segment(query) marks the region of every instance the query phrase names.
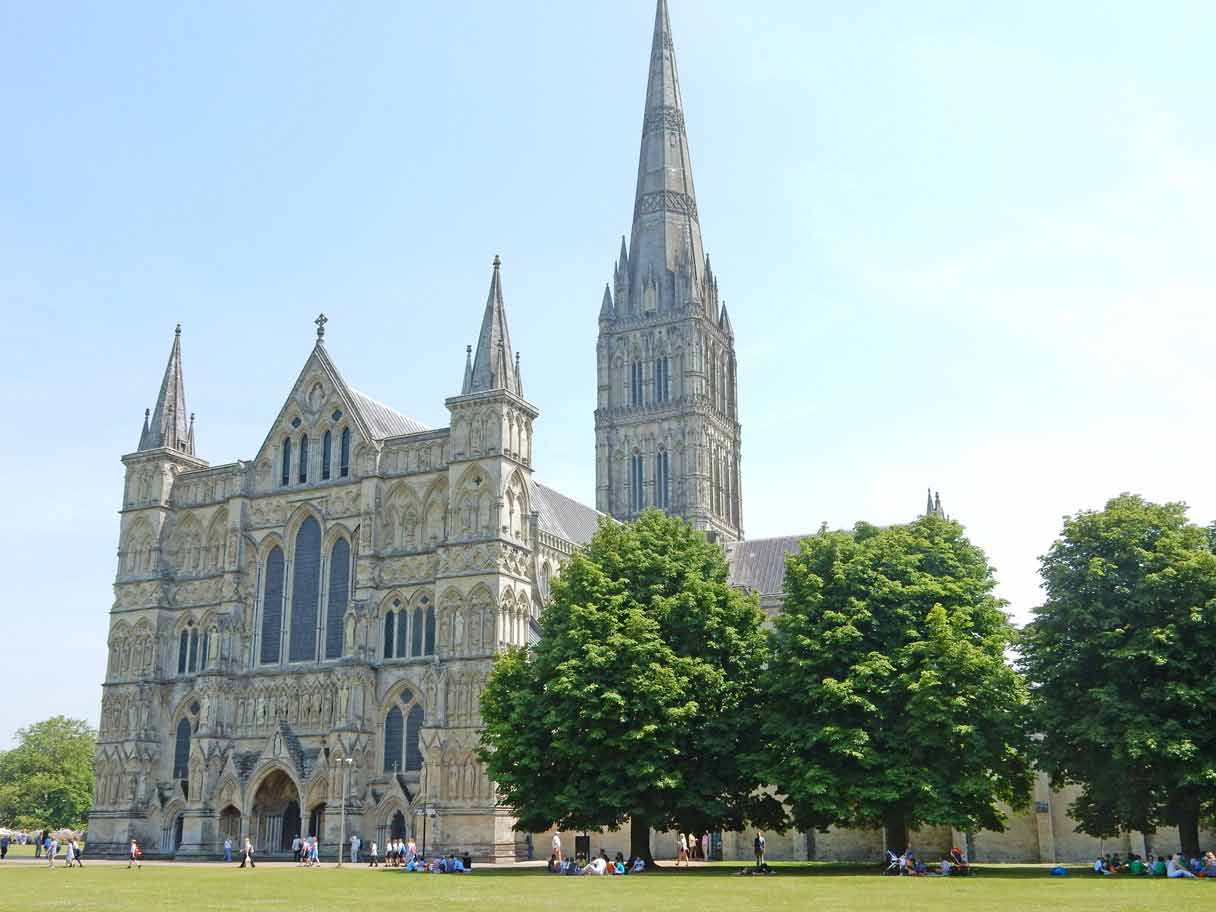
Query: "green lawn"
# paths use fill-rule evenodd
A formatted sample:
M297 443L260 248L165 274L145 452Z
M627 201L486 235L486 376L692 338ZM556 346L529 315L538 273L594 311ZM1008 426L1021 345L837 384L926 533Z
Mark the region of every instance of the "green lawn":
M1098 879L1078 871L1066 878L1050 878L1044 869L990 869L971 879L885 878L847 868L824 865L782 866L768 878L736 877L737 864L616 878L555 877L535 868L509 870L481 868L466 876L411 875L393 871L326 867L319 870L264 865L253 871L227 866L183 866L151 862L138 871L115 865L88 864L70 871L17 863L0 865L0 910L53 910L203 912L266 910L356 910L370 912L425 909L488 912L591 912L644 909L744 912L887 910L902 912L1133 912L1140 909L1174 912L1216 909L1216 882L1120 878Z

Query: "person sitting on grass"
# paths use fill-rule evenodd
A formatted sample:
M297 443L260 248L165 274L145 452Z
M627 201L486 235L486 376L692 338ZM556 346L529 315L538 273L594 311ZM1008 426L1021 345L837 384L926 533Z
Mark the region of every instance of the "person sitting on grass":
M1093 872L1102 875L1110 875L1109 862L1105 857L1099 856L1095 861L1093 865Z
M1188 870L1185 864L1185 860L1179 861L1180 856L1170 855L1166 865L1166 876L1171 879L1180 878L1193 878L1196 876L1192 872Z
M630 873L644 873L646 866L644 859L640 857L635 857L630 865Z
M1128 869L1129 873L1136 876L1144 875L1145 871L1145 864L1137 854L1132 854Z
M1188 864L1189 869L1197 876L1199 876L1203 870L1203 858L1196 856L1189 859Z
M1205 855L1203 861L1204 862L1201 876L1208 878L1212 878L1216 877L1216 854L1209 850Z
M558 850L554 849L547 864L547 870L551 873L560 873L561 869L561 864Z
M605 876L607 869L607 860L603 857L596 857L583 869L582 874L592 876Z

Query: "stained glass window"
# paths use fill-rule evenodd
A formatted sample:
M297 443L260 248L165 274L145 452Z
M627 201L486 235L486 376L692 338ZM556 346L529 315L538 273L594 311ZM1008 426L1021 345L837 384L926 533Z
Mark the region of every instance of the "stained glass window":
M420 749L420 733L424 718L424 713L421 705L415 704L410 710L406 721L405 744L406 763L405 770L410 771L420 770L422 766L422 757Z
M403 739L403 719L401 711L398 707L394 705L387 714L384 729L384 772L391 773L403 771L402 757Z
M326 659L340 658L343 652L344 620L348 604L350 565L350 545L346 539L338 539L331 550L329 573L328 602L326 620Z
M266 579L263 598L260 661L264 664L279 663L282 625L284 570L284 556L281 548L275 547L268 557L266 564Z
M191 731L190 721L186 718L182 718L177 726L174 756L174 769L173 778L180 780L187 778L190 747Z
M314 660L316 656L316 647L321 557L321 525L310 515L302 524L296 536L293 569L289 661L293 662Z

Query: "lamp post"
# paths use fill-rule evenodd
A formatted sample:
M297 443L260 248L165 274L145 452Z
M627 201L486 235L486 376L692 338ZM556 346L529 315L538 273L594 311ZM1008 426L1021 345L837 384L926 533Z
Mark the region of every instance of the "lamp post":
M340 820L340 834L338 850L338 860L337 867L341 868L343 863L342 861L345 838L345 813L349 784L349 772L354 760L350 758L345 758L342 760L343 768L343 785L341 801Z

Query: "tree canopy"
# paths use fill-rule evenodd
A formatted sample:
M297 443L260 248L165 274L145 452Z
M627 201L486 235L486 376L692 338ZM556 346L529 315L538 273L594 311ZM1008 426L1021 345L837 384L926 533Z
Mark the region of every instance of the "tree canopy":
M56 716L17 731L17 746L0 753L0 823L20 828L62 827L83 828L91 806L94 781L92 765L96 734L85 721Z
M1070 811L1083 830L1095 836L1110 836L1122 830L1154 831L1159 825L1179 825L1183 852L1198 854L1198 820L1216 810L1216 678L1211 669L1216 650L1216 557L1212 549L1212 531L1188 522L1184 503L1156 504L1126 493L1108 502L1102 511L1087 511L1065 518L1061 535L1040 562L1047 598L1024 633L1021 666L1033 683L1034 722L1042 735L1036 760L1056 784L1079 783L1082 792Z
M770 705L763 724L765 762L770 780L787 799L795 824L804 829L838 826L885 828L888 848L900 851L907 845L907 829L925 825L950 825L960 830L1005 829L1001 801L1018 808L1027 802L1032 781L1025 714L1028 697L1024 682L1004 658L1016 634L993 590L995 582L984 552L967 540L959 523L928 515L912 523L880 528L861 523L851 531L821 531L803 541L799 552L787 560L784 612L776 618L766 683Z
M507 805L515 809L520 830L616 828L631 820L631 851L649 860L649 829L676 829L697 833L781 821L781 806L762 790L760 773L747 763L758 747L759 675L768 655L757 602L729 585L723 552L682 520L649 509L633 524L602 522L590 545L567 562L540 617L541 639L532 653L517 648L498 657L483 696L482 756Z

